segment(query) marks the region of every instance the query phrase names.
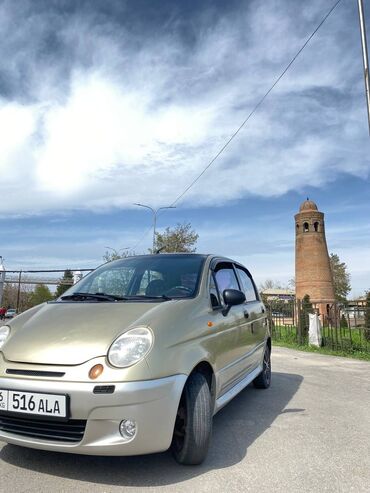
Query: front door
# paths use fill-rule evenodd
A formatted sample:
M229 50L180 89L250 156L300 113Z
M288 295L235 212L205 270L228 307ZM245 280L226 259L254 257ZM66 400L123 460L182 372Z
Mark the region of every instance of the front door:
M245 369L246 372L255 368L261 363L263 354L266 329L266 316L264 307L258 296L253 279L248 271L240 266L236 265L236 270L241 287L246 297L246 303L243 305L249 324L244 324L241 335L241 342L244 348L245 352L248 356L245 361L246 364Z
M217 366L219 387L218 391L221 395L232 387L236 382L242 378L245 369L244 354L240 339L242 326L249 323L244 314L244 305L232 306L227 315L223 315L222 311L225 307L222 293L227 289L233 289L240 290L240 286L232 263L223 261L217 264L212 275L213 289L210 294L212 303L217 314L218 334Z

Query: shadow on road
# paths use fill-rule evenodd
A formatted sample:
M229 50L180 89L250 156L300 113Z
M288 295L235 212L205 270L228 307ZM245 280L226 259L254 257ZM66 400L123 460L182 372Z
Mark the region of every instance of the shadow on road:
M298 389L303 379L300 375L284 373L274 373L271 388L265 391L249 386L215 416L211 446L205 463L201 466L189 467L180 466L173 460L169 452L144 456L128 457L100 457L66 454L29 449L12 445L5 445L0 452L0 459L14 466L54 476L107 485L146 487L158 486L182 482L214 469L226 468L239 462L246 456L248 448L258 437L268 429L279 414L300 412L305 410L286 407Z

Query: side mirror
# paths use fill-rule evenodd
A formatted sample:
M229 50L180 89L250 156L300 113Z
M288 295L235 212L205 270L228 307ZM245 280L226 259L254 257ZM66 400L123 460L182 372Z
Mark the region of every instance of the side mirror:
M245 302L246 300L245 294L238 290L232 289L226 289L223 293L223 298L226 305L226 306L222 312L223 315L226 316L230 310L231 306L239 305Z

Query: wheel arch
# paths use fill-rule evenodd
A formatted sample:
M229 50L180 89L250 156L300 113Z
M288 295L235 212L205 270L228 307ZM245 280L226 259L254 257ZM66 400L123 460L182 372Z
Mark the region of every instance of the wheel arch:
M188 378L193 374L197 372L205 376L209 387L212 399L212 406L214 407L215 403L216 393L216 383L215 372L211 364L206 360L202 360L196 364L190 373L189 372ZM186 385L187 380L184 384Z

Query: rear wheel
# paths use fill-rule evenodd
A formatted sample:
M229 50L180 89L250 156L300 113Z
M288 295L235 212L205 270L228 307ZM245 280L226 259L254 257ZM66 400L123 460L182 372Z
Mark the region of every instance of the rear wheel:
M186 384L180 401L175 424L171 449L175 459L181 464L192 465L196 465L202 463L207 455L212 427L212 402L211 395L208 383L204 375L200 373L193 373L189 378Z
M253 383L256 388L262 389L266 389L270 386L271 380L271 351L269 346L266 346L264 354L263 363L263 369L261 373L253 380Z

